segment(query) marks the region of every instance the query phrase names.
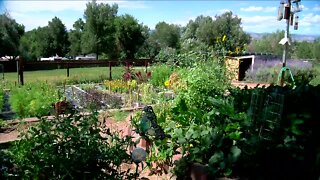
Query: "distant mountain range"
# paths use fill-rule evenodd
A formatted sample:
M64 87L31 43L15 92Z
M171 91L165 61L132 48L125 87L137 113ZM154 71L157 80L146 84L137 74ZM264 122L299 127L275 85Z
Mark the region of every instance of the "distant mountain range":
M292 38L293 36L293 41L299 41L297 42L306 41L311 42L318 38L320 38L320 35L305 35L295 34L291 34ZM260 39L264 36L262 35L272 34L270 33L253 33L249 32L249 33L253 40L254 39Z

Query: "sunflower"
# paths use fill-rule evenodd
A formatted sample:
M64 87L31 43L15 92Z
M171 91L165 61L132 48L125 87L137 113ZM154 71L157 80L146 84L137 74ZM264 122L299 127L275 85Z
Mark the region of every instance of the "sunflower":
M164 85L166 86L164 87L169 87L170 85L170 81L168 79L167 81L165 81Z
M237 47L235 51L238 55L239 54L241 50L240 47Z

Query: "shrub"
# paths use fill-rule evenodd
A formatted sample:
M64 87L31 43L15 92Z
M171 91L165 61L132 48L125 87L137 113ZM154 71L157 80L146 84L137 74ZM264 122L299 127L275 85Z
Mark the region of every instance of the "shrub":
M246 73L246 75L245 80L250 81L262 83L274 83L274 84L278 82L278 78L282 65L280 61L273 60L267 61L256 60L254 67L254 70L252 71L249 69ZM316 76L317 72L315 68L313 68L311 63L307 62L291 60L287 62L287 67L289 67L291 71L296 84L307 83L311 82ZM292 81L289 73L286 70L285 75L285 82L292 83Z
M58 101L59 100L58 95L58 90L54 87L50 85L43 83L32 83L19 87L13 88L11 91L9 101L12 109L17 115L19 118L41 116L49 115L52 108L52 103L54 103Z
M160 64L159 65L153 66L151 70L152 72L152 76L149 82L154 86L159 87L163 87L164 85L164 83L169 77L172 72L172 68L167 66L168 65Z
M177 60L177 54L176 49L168 47L161 49L157 56L154 58L158 61L164 63L175 64Z
M216 60L212 60L207 62L204 62L193 68L189 68L187 72L182 76L182 80L186 82L187 87L184 93L185 98L186 98L188 105L192 107L199 108L199 110L205 110L209 107L207 105L209 97L213 97L217 95L223 95L226 88L229 87L230 83L225 75L226 71L224 66L221 66Z
M75 115L73 118L65 118L50 120L44 118L36 125L32 127L23 135L21 140L17 141L9 151L9 155L16 167L16 174L23 179L128 179L132 178L128 171L119 169L121 164L130 160L130 155L126 152L128 147L132 144L131 137L120 138L117 133L111 133L109 129L99 122L98 117L98 113L95 112L88 116Z

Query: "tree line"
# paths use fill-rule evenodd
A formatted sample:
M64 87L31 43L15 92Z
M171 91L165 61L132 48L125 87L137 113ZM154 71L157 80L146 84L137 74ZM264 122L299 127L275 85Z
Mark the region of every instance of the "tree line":
M111 59L154 58L162 52L174 51L178 53L186 51L191 51L195 49L202 50L209 48L225 52L244 51L269 52L279 55L282 53L282 47L278 43L283 35L278 32L266 36L259 40L251 40L250 35L242 30L240 18L231 12L226 12L213 18L209 16L199 16L194 20L190 20L186 26L182 27L177 25L164 22L160 22L156 25L154 30L143 24L129 14L122 15L118 15L118 4L111 5L103 3L98 3L95 0L88 2L84 11L83 18L79 18L73 25L72 29L68 30L61 20L56 17L49 21L47 26L39 27L25 33L23 24L19 24L8 14L4 14L0 15L0 57L7 55L15 57L18 55L29 61L37 60L41 57L48 57L57 55L61 57L72 57L94 53L98 59ZM307 47L304 44L296 43L293 48L296 56L300 58L303 57L319 58L318 52L311 56L315 47L319 47L319 41Z
M281 31L277 30L279 31L269 34L267 34L263 35L261 39L253 40L251 42L248 47L248 51L253 52L268 52L273 54L279 57L281 57L283 53L283 45L279 44L280 40L284 37L284 31ZM292 38L290 38L291 45L289 47L289 52L288 54L290 58L295 59L306 59L310 60L311 59L320 61L320 37L315 40L310 42L308 41L295 41L294 42Z

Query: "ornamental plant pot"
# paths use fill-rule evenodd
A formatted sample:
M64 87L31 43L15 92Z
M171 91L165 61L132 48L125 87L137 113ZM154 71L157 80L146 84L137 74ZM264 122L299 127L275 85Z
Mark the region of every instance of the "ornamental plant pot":
M208 166L206 165L205 165L198 163L191 163L190 168L190 178L193 180L209 180Z

